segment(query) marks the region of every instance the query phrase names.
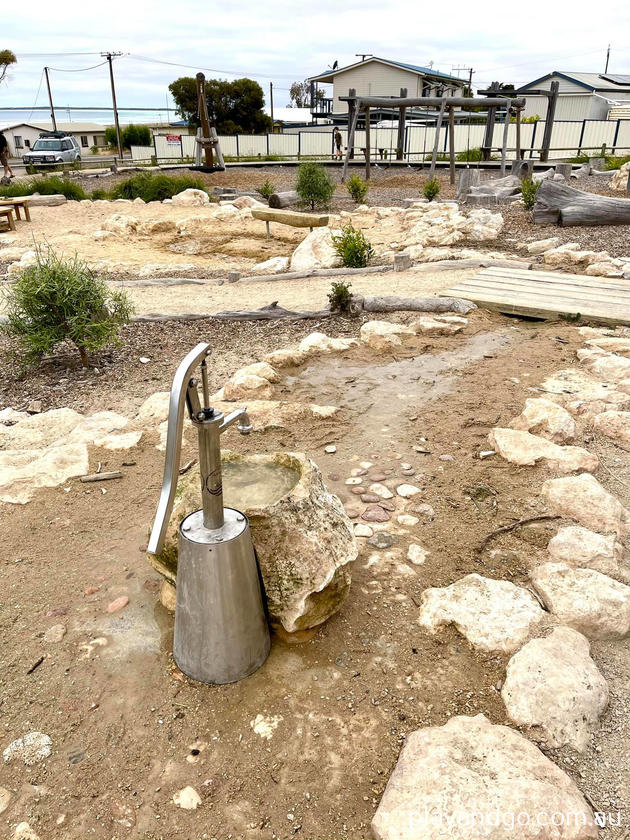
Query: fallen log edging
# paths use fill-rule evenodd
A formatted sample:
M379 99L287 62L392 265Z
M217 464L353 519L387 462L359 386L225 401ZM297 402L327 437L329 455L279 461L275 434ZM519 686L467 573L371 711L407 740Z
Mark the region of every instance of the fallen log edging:
M546 224L553 223L563 226L618 225L630 224L630 199L608 197L581 191L556 181L547 180L542 182L538 190L533 211L533 220L535 224Z

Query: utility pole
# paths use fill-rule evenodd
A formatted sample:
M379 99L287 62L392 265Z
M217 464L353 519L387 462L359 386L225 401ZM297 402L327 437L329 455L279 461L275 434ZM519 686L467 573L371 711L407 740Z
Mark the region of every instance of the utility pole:
M468 89L472 98L472 78L474 71L472 67L468 67L464 66L460 67L452 67L452 72L457 74L461 71L468 71L469 75Z
M273 131L274 115L273 92L273 83L271 82L269 83L270 91L270 108L272 124L272 133Z
M45 74L51 114L52 125L54 131L57 131L57 126L55 114L54 106L52 98L51 90L49 78L49 68L44 66L44 72Z
M108 61L109 65L111 88L115 127L117 139L118 151L119 156L122 163L123 155L123 151L121 135L118 114L115 89L112 60L115 57L122 56L121 52L108 52L100 54Z
M607 50L605 68L605 73L608 73L609 62L610 52L610 45L609 43Z

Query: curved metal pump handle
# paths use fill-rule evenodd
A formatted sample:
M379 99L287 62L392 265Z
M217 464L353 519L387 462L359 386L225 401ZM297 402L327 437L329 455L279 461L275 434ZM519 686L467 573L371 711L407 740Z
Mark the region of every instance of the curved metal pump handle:
M210 343L201 342L189 352L177 368L170 394L165 463L162 488L155 518L147 550L152 554L158 554L162 549L169 520L171 514L178 481L183 428L184 410L186 403L185 398L192 372L206 358L210 351Z

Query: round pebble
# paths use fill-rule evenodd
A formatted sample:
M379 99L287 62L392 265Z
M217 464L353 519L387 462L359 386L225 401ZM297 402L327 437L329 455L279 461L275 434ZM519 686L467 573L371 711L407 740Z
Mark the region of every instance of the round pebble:
M366 521L371 522L385 522L390 520L390 514L378 505L371 505L363 513L361 518Z
M374 532L370 526L359 523L354 525L354 532L355 536L359 537L368 538L372 536Z
M348 485L357 485L362 484L362 479L359 477L350 477L345 480L345 484Z
M337 451L337 447L334 445L329 445L325 446L324 451L328 454L333 454Z
M384 531L380 531L372 536L368 541L368 544L379 549L385 549L391 547L396 541L394 536Z
M419 488L413 485L409 484L402 484L397 487L397 491L398 495L404 498L409 498L421 492Z

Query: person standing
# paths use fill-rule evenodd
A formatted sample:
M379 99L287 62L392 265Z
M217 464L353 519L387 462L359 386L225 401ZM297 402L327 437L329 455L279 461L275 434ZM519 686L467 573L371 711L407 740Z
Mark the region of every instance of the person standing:
M8 159L8 154L9 150L8 143L4 134L0 131L0 162L4 169L3 180L14 177L14 173L9 164Z
M335 148L336 150L335 155L337 159L341 160L342 156L342 136L340 132L338 127L335 127L334 132L334 136Z

